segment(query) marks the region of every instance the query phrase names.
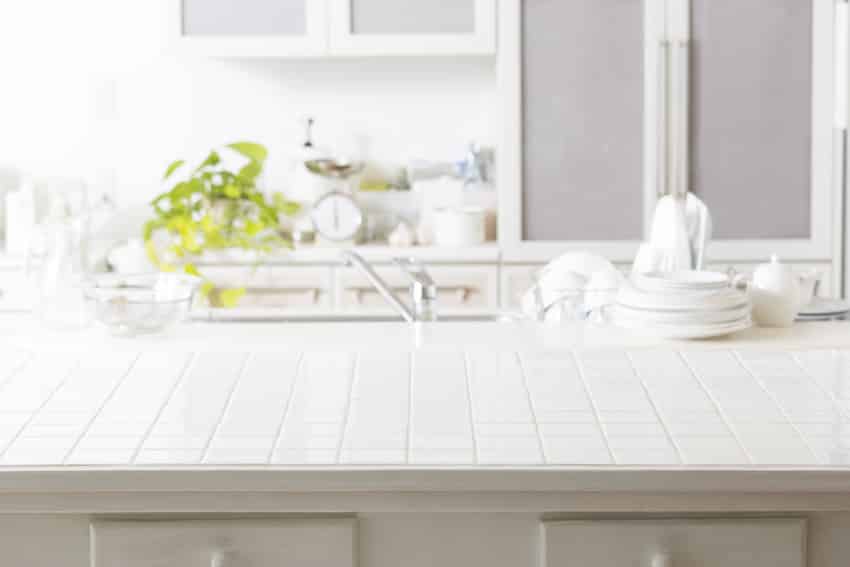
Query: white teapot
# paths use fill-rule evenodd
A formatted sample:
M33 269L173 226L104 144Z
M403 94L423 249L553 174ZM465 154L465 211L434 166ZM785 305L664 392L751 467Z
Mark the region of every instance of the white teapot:
M789 266L780 262L777 255L773 255L770 262L757 267L753 275L750 290L753 307L753 317L757 325L764 327L789 327L793 324L804 299L801 288L800 279Z

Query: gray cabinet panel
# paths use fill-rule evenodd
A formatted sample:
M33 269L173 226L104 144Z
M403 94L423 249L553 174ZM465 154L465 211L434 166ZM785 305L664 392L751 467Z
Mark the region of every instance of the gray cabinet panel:
M716 237L728 239L772 238L808 238L811 233L812 33L812 0L694 0L691 13L693 44L691 56L692 133L691 186L707 203L712 210Z
M364 35L373 34L470 34L475 32L475 0L350 0L351 6L351 33Z
M643 132L644 76L643 2L631 0L526 0L523 4L523 154L523 239L528 240L632 240L641 238L643 213Z
M306 31L306 3L313 0L183 0L183 35L193 36L214 35L218 36L273 35L304 35Z

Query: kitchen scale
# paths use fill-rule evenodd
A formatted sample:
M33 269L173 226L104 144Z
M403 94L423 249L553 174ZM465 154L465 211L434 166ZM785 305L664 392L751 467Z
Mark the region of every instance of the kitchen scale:
M340 180L343 184L343 188L326 193L314 203L310 215L317 234L316 245L351 246L358 242L365 219L362 209L354 198L350 185L350 179L362 171L364 167L363 163L342 162L330 159L308 160L305 165L310 172L323 177Z

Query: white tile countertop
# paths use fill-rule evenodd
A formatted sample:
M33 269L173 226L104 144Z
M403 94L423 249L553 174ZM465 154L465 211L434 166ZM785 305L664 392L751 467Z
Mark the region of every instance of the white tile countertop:
M585 329L578 342L575 329L486 324L446 324L420 330L420 345L411 347L410 327L401 324L315 325L190 324L169 337L130 340L108 337L96 330L69 335L39 331L19 320L14 334L7 327L0 363L0 466L137 466L426 467L669 467L697 469L728 467L756 470L764 468L850 468L850 324L799 325L797 331L744 333L736 340L661 344L614 338L610 329ZM819 330L824 348L812 346L807 336ZM505 344L505 329L512 329L514 347ZM554 346L555 335L570 343ZM846 334L848 351L838 344Z

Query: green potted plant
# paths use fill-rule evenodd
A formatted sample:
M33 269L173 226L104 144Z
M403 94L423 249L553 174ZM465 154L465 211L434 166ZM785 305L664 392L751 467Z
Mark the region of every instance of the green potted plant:
M194 260L205 252L232 249L254 251L259 255L283 248L291 248L291 241L282 235L280 220L281 215L293 216L298 212L299 205L284 198L280 192L268 197L257 188L257 180L262 172L268 152L264 145L248 142L238 142L224 146L246 160L236 172L225 168L219 149L211 151L204 161L171 187L168 191L157 196L151 203L154 217L144 225L144 239L147 252L152 262L162 271L175 271L179 269L203 279L201 293L213 307L234 307L245 292L243 288L230 289L220 288L200 274ZM186 161L178 160L169 165L163 178L167 181L175 178L178 171L185 171Z

